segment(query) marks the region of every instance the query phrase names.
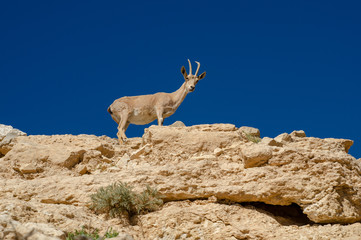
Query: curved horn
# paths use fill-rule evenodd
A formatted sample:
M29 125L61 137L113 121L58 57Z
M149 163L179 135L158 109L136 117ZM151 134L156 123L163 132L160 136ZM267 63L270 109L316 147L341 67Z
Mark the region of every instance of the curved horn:
M192 66L190 61L188 58L189 66L189 75L192 75Z
M195 61L197 64L198 65L197 68L195 75L196 77L198 74L198 72L200 68L200 63L196 61Z

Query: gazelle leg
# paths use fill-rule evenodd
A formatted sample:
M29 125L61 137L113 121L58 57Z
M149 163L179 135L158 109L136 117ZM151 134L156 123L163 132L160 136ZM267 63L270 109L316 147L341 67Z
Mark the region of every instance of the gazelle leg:
M127 122L124 128L124 133L126 131L130 123L128 122Z
M163 126L163 122L164 120L162 115L163 111L161 109L157 109L156 112L158 121L158 125L161 126Z
M126 115L122 115L121 118L118 128L118 132L117 134L119 141L120 142L124 143L127 139L126 134L125 136L125 132L128 126L129 126L129 122L127 120L128 116Z

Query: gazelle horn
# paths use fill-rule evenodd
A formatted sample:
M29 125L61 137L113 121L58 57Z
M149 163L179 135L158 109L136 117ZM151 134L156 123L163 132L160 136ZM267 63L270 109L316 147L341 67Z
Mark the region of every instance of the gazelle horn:
M189 75L192 75L192 66L190 61L188 58L189 66Z
M200 68L200 63L196 61L195 61L197 64L198 65L197 68L195 75L196 76L198 76L198 72Z

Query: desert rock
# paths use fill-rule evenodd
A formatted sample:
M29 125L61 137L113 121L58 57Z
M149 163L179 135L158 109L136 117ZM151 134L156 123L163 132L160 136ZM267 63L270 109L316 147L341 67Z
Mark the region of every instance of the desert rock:
M240 127L239 130L239 132L244 134L253 136L258 137L260 137L260 133L259 129L256 128L243 126L244 127Z
M9 145L12 139L13 139L19 136L26 136L27 134L19 130L12 127L12 126L0 124L0 157L1 157L7 153L10 149Z
M85 223L104 231L109 227L137 239L213 239L278 239L310 239L322 239L323 235L330 239L356 239L360 237L361 203L361 162L347 153L352 144L352 140L306 137L303 131L282 134L275 138L265 138L257 144L242 137L238 128L231 124L206 124L188 127L152 126L145 130L143 137L130 139L120 146L117 139L87 135L21 136L2 146L8 150L0 160L0 212L21 223L51 223L58 231L66 232L78 229ZM103 215L97 215L88 208L90 193L117 181L127 182L139 190L148 184L159 189L167 203L158 211L139 216L138 225L131 225L122 219L110 219ZM281 210L288 214L279 214Z
M244 167L247 168L260 166L267 162L272 156L272 148L266 145L262 144L250 144L246 146L248 147L243 147L242 150L242 154L244 161Z
M177 121L172 124L168 126L172 127L185 127L186 125L181 121Z

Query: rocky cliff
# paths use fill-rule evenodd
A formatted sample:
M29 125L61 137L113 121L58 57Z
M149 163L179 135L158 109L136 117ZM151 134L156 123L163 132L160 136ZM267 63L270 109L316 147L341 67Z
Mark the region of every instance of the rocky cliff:
M124 234L119 239L361 239L361 159L356 159L347 153L353 142L345 139L321 139L307 136L303 131L282 134L274 138L259 138L260 133L257 129L246 127L238 128L231 124L214 124L185 127L179 125L163 127L153 126L147 129L142 137L129 139L127 143L120 145L117 140L104 136L82 135L24 136L20 134L8 136L6 130L0 133L0 238L15 239L15 231L24 236L33 230L33 234L27 239L65 239L65 233L80 228L84 225L105 231L110 227ZM159 210L138 217L135 225L121 218L110 218L102 214L96 214L89 209L89 196L100 188L118 181L126 182L135 186L135 190L142 190L147 184L158 189L164 196L165 203Z

